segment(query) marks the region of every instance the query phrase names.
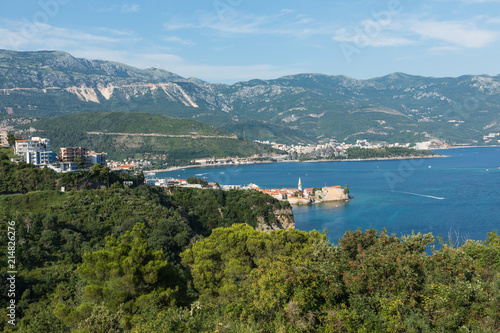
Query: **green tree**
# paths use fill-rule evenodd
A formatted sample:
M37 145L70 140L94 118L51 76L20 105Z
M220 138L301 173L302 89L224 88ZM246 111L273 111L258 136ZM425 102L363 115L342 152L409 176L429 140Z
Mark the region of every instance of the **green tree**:
M14 134L10 132L7 135L7 140L10 147L14 146L15 144L16 139Z
M110 170L108 166L103 166L100 171L99 176L99 180L104 183L107 184L108 188L110 185Z
M75 163L76 162L79 169L82 169L84 165L84 161L82 157L81 156L77 156L75 159Z
M266 258L273 258L280 255L287 256L307 256L312 254L314 245L327 237L315 231L309 233L292 229L273 231L268 234L257 231L245 224L235 224L230 227L214 229L211 236L196 242L192 248L187 250L181 254L183 264L190 267L195 288L201 292L204 300L214 300L222 302L232 302L239 299L248 286L249 276L252 270L258 267L261 261Z
M124 331L120 326L120 322L122 318L124 310L120 309L116 312L112 312L103 305L99 305L94 308L90 317L86 319L79 323L77 333L120 333Z
M202 179L194 177L190 177L187 179L187 183L190 184L199 184L203 186L203 187L207 187L208 186L208 182Z
M345 185L343 189L344 194L345 194L349 195L349 185Z
M58 313L67 319L87 317L97 304L102 304L113 312L118 312L122 306L123 312L122 326L127 327L133 315L141 309L146 307L153 299L160 299L164 305L170 305L174 303L176 290L171 288L175 283L175 278L171 269L167 262L163 260L163 251L152 252L147 246L143 224L138 223L131 231L127 231L119 240L112 236L106 238L105 249L91 253L84 253L83 258L83 263L78 269L78 273L88 283L83 292L83 302L77 309L59 309Z

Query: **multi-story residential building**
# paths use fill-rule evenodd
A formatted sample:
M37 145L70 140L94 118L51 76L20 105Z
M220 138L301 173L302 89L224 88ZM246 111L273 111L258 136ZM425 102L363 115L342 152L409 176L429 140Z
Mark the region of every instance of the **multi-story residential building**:
M107 165L107 153L103 153L91 152L87 154L89 155L88 156L89 164L92 166L97 163L98 164L101 166L103 166Z
M50 150L50 140L44 138L34 137L30 140L16 140L15 147L15 154L21 156L25 162L37 165L45 165L50 163L54 163L56 159L55 153Z
M0 146L7 147L9 146L8 139L8 132L3 130L1 130L0 133Z
M76 162L78 157L81 157L84 164L85 165L89 165L88 156L88 152L87 148L81 147L63 147L65 148L60 148L60 153L59 157L60 161L65 162Z
M38 165L45 165L53 163L56 161L56 156L54 152L50 151L29 151L24 154L24 159L26 163L28 163Z
M50 151L51 149L51 143L50 139L46 138L34 137L32 137L31 141L36 141L40 143L45 149L46 150Z
M22 156L22 160L28 163L34 164L38 166L42 166L46 165L57 172L69 172L78 171L82 166L78 165L79 159L80 156L83 163L83 167L89 167L97 163L101 166L106 166L107 153L88 152L87 148L81 147L72 147L60 148L60 155L59 157L60 163L56 163L56 154L50 150L50 140L45 138L34 137L29 140L17 140L15 144L15 154Z

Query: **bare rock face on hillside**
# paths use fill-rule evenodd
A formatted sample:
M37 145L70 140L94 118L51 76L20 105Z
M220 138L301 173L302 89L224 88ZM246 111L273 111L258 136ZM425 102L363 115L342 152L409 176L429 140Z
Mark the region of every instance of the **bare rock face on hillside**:
M340 142L369 138L373 141L414 143L436 138L454 144L480 144L489 133L499 132L500 76L466 75L455 78L434 78L395 73L386 76L364 80L319 74L297 74L270 80L253 80L231 84L213 84L194 78L184 78L176 74L156 68L142 69L110 61L81 59L58 51L24 52L0 50L0 113L39 117L54 117L69 113L92 111L118 111L159 113L180 118L193 118L225 129L244 137L261 140L290 140L288 133L295 132L292 141L302 142L334 139Z
M276 219L273 223L266 223L264 217L258 217L258 225L256 229L258 231L269 232L274 230L289 229L294 229L295 227L294 217L293 214L291 206L290 208L280 209L275 210L273 213Z

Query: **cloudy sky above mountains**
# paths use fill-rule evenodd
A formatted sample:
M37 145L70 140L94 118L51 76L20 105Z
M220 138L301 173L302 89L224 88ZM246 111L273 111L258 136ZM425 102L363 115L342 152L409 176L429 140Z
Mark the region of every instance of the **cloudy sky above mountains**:
M0 48L25 51L54 50L66 51L77 57L118 61L142 68L157 67L188 77L193 76L212 82L230 83L256 78L267 79L289 74L308 72L336 75L341 74L360 79L382 76L394 72L431 76L459 76L465 74L500 75L500 0L368 0L310 1L212 0L185 1L151 0L132 2L116 1L34 0L4 2L0 15Z

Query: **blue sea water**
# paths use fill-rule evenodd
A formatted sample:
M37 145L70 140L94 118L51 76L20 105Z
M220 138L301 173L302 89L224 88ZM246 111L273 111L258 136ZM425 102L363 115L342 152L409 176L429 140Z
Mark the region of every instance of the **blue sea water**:
M486 148L464 148L434 151L450 157L445 158L378 161L309 162L297 162L218 167L196 168L156 174L160 177L177 177L186 178L192 176L203 177L208 180L222 184L242 185L254 183L263 188L296 188L300 176L304 188L349 184L352 200L346 203L326 203L308 206L298 206L293 208L297 229L308 231L314 229L322 231L326 227L328 239L335 244L347 230L375 228L380 231L384 229L399 236L415 232L429 233L460 243L466 239L484 240L488 232L500 229L500 148L496 147Z

